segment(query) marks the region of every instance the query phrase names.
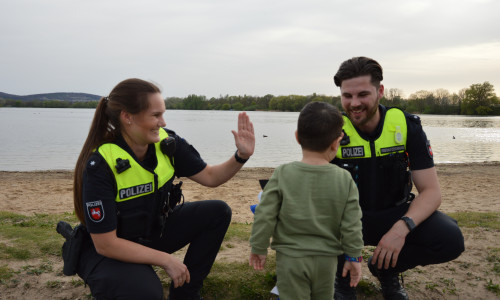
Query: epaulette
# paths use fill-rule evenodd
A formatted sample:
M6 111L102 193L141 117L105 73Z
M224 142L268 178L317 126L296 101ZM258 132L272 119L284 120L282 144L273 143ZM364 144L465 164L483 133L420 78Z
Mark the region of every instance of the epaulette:
M419 125L421 125L421 120L419 116L413 114L409 114L408 112L407 117L407 119Z
M86 168L88 171L93 170L95 170L99 168L100 164L104 161L103 157L99 154L95 152L94 152L87 161Z

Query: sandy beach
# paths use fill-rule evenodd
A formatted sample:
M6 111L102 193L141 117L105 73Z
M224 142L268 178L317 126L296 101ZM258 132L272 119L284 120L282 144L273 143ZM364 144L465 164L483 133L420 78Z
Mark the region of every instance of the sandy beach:
M71 212L73 208L72 196L73 172L69 171L0 172L0 187L2 191L0 195L0 211L10 211L22 214ZM497 181L500 177L500 162L492 163L450 164L441 164L436 166L442 193L442 204L440 209L445 212L468 211L484 212L489 211L500 212L500 185ZM266 179L270 177L274 168L243 168L235 177L226 183L216 188L210 188L204 187L186 178L180 178L184 182L183 189L186 201L194 201L210 199L218 199L226 201L231 207L233 211L233 222L243 223L252 222L253 216L248 206L258 203L257 196L260 190L259 179Z
M411 285L410 298L417 299L497 299L494 293L486 290L483 283L476 278L477 284L470 280L476 276L484 279L484 268L493 268L486 258L490 249L500 249L500 233L496 231L487 232L471 229L464 229L467 251L455 261L435 266L418 267L425 272L409 271L405 279L406 283ZM60 213L73 211L72 192L73 171L37 171L35 172L0 172L0 210L30 215L37 213ZM442 191L442 203L440 210L446 213L463 211L474 212L500 212L500 185L497 181L500 177L500 162L487 163L455 164L441 164L436 166ZM273 172L273 168L244 168L231 180L218 188L209 188L203 187L186 178L181 178L184 183L183 189L186 201L195 201L209 199L218 199L226 201L233 209L233 222L250 223L254 220L249 206L258 202L257 196L260 190L259 179L268 179ZM247 242L233 248L221 251L218 260L243 261L247 260L248 250ZM440 278L452 278L456 295L426 288L426 282L439 282ZM21 294L0 284L0 299L26 298L27 294ZM489 272L492 282L498 284L500 280L498 273ZM371 278L368 269L364 268L364 276ZM6 264L10 266L13 262L0 261L0 266ZM49 289L40 283L39 289ZM44 295L40 292L33 294L35 300L36 295ZM75 295L78 291L71 291L70 295ZM460 268L467 264L467 269Z

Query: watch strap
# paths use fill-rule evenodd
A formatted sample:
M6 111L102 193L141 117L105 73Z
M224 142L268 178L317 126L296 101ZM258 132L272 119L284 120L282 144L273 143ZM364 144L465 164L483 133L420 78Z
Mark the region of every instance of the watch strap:
M235 159L238 163L239 163L243 164L247 162L248 160L249 159L244 159L238 156L238 151L237 149L234 155Z
M407 216L403 216L402 218L401 216L401 220L403 220L408 228L411 233L415 228L416 226L414 222L411 218Z

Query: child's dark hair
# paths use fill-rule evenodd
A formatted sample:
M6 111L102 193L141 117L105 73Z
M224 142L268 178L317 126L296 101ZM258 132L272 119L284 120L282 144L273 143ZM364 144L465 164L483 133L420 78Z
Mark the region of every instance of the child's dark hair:
M324 151L331 145L334 140L340 136L342 132L343 120L342 116L338 109L330 104L323 102L309 102L300 112L298 120L297 132L298 140L302 148L311 151Z

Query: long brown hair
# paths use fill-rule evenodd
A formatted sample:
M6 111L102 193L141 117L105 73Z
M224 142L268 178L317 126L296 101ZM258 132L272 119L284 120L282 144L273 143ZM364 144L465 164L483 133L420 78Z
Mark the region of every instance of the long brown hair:
M121 130L120 115L123 110L131 114L137 114L149 108L148 95L161 92L157 86L149 82L139 79L133 78L124 80L115 86L108 97L101 98L96 109L90 128L89 132L75 166L73 189L74 199L74 206L76 215L82 224L85 224L82 194L83 173L85 169L87 161L95 149L102 144L113 141L119 135Z

